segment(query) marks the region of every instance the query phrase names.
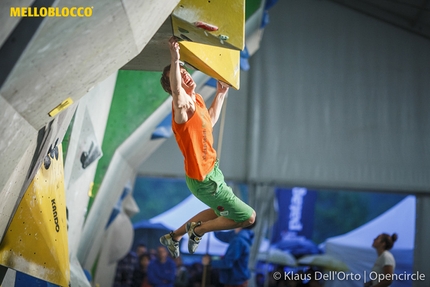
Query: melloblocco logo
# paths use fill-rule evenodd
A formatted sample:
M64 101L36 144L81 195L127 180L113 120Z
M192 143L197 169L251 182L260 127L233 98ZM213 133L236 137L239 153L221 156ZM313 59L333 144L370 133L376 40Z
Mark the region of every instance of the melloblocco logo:
M10 17L91 17L93 13L93 7L34 7L10 7Z

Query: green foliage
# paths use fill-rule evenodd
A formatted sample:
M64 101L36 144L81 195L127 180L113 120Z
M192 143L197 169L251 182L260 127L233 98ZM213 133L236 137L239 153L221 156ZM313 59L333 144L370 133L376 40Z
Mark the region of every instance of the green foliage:
M138 222L144 219L149 219L173 207L178 204L191 194L186 184L184 179L160 178L137 177L135 183L133 193L136 203L140 207L140 212L131 218L133 223Z
M315 208L314 229L314 242L321 242L329 237L347 232L359 226L364 223L366 213L368 208L365 200L361 194L353 192L318 192Z
M406 196L397 194L363 192L353 191L319 191L317 197L315 209L313 240L318 243L324 242L327 238L343 234L352 230L362 225L378 216L402 200Z

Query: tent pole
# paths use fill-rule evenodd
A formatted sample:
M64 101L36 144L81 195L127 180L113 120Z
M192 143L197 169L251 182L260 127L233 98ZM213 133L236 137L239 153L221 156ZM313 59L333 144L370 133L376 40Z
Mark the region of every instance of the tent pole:
M206 285L206 280L207 282L206 276L207 278L207 273L208 265L204 265L203 268L202 283L202 285L200 286L205 287Z
M202 281L202 285L200 286L204 287L206 286L207 276L207 272L209 265L203 265L203 270ZM211 234L207 234L208 238L206 246L206 254L205 254L206 256L209 255L209 249L210 237L209 235Z

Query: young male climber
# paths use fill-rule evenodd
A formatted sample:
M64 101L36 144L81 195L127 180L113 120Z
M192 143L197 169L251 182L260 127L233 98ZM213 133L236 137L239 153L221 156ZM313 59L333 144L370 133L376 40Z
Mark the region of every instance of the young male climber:
M164 68L161 80L161 84L164 90L172 96L172 127L178 146L184 157L184 161L187 186L194 196L210 207L198 213L177 229L161 237L160 242L167 247L173 258L179 257L179 242L185 233L189 235L188 249L191 254L195 253L202 236L206 233L212 231L225 230L248 226L254 223L256 215L254 210L234 195L231 188L225 183L223 174L218 166L217 154L213 146L212 128L218 120L226 94L229 86L218 81L216 93L209 109L206 108L203 98L195 92L196 85L190 74L180 64L179 42L173 36L169 41L171 64Z

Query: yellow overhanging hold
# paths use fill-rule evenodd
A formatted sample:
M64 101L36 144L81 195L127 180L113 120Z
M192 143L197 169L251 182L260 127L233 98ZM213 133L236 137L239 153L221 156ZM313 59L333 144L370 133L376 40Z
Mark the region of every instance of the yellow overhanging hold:
M236 89L239 89L240 85L240 51L191 42L185 41L180 41L181 60L187 63L204 73L216 79L224 82Z

